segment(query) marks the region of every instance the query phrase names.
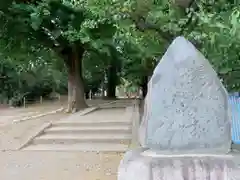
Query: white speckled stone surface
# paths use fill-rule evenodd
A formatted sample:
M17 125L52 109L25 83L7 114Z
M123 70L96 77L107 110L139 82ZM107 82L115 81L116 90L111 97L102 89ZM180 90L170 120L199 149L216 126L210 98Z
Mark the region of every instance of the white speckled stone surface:
M229 151L231 144L231 133L228 103L228 94L210 64L198 50L188 41L183 37L177 37L172 43L156 68L152 77L149 83L149 90L146 98L144 115L140 130L140 139L141 143L144 147L148 147L154 150L173 151L182 152L180 151L209 152L209 151L216 152L225 153Z

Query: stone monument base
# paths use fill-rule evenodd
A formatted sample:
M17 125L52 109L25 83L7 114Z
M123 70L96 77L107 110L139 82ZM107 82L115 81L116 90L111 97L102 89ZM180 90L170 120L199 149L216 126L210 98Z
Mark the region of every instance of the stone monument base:
M118 174L118 180L234 180L240 179L238 167L233 160L234 156L230 155L222 154L162 154L154 152L145 148L138 148L140 149L133 150L126 153L120 164Z

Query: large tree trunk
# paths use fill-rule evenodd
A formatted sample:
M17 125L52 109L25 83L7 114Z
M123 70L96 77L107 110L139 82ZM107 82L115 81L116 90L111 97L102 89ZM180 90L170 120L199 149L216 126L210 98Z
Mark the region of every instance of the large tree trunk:
M101 86L101 98L104 99L105 95L105 86L104 81L102 81Z
M67 112L75 112L77 111L85 108L88 107L85 100L84 91L84 84L82 74L82 58L84 51L84 49L80 48L77 49L76 46L73 47L67 50L67 59L65 59L65 62L68 68L68 107Z
M116 94L117 78L118 78L117 75L117 71L116 67L114 63L113 63L109 66L108 71L108 76L107 91L107 97L112 99L116 98Z
M85 99L90 99L90 95L88 94L90 94L90 90L89 90L85 92Z
M140 87L141 86L142 93L143 99L146 97L148 89L148 76L144 76L142 79L141 83Z
M73 97L73 87L74 89L73 84L73 80L71 79L73 79L72 75L69 71L68 69L68 105L67 112L71 112L72 111Z

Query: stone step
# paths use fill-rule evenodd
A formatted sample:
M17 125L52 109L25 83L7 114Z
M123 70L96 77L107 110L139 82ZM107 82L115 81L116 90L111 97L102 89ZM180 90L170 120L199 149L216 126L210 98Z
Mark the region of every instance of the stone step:
M73 144L69 146L70 145L58 144L33 144L21 150L26 151L83 151L96 152L100 151L107 152L124 152L128 149L128 145L122 144L114 144L114 145L111 143L82 143L80 144Z
M45 133L50 134L70 134L68 133L76 134L74 133L79 134L83 133L90 134L88 133L94 134L98 133L101 134L118 133L127 134L131 133L131 127L128 125L123 125L119 126L72 126L74 127L68 126L59 126L50 128L46 130L45 129Z
M53 126L74 126L72 127L81 126L96 126L100 127L99 126L103 127L110 126L118 126L127 125L131 125L132 123L131 121L121 120L94 120L91 119L87 120L69 120L59 121L54 123Z
M33 140L33 144L68 144L87 143L97 143L95 142L102 143L112 143L129 144L131 139L131 134L74 134L70 133L72 134L44 134L38 137L37 137Z

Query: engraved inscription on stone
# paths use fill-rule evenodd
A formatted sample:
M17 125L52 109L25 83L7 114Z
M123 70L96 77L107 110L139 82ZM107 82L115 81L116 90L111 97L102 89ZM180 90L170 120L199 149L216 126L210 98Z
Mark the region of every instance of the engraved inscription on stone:
M179 37L174 40L161 60L155 69L152 77L149 83L149 89L146 101L143 124L140 132L140 136L145 138L141 144L156 150L187 151L199 151L201 152L213 150L216 152L229 152L231 142L230 121L228 113L228 105L227 100L228 96L226 91L210 64L198 50L188 41L184 37ZM145 131L141 130L145 128Z

